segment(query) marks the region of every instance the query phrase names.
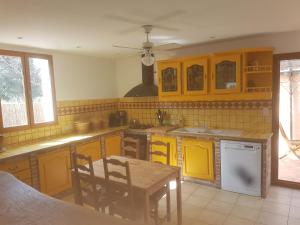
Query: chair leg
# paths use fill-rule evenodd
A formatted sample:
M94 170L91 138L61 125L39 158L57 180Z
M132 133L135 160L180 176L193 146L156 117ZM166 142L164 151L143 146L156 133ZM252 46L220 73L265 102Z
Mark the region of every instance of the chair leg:
M171 219L171 209L170 194L170 187L168 183L167 186L167 190L166 199L167 203L166 201L167 205L166 203L167 207L167 221L169 222Z

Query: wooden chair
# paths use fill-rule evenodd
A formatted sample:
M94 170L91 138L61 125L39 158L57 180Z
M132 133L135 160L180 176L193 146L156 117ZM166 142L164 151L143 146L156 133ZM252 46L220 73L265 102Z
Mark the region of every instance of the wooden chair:
M105 190L104 184L97 183L95 178L93 165L91 157L79 154L73 151L72 156L72 160L75 173L75 180L74 184L76 185L77 195L79 196L76 196L79 204L82 205L86 204L95 208L98 212L100 207L104 213L105 209L108 205L108 198L107 194Z
M287 144L289 149L289 152L281 157L279 158L281 159L285 158L291 151L299 160L300 158L300 140L290 140L286 134L283 128L281 123L280 122L279 127L280 131L282 136Z
M130 137L124 137L122 143L122 155L128 157L132 158L136 158L139 159L140 157L139 153L140 149L140 143L139 139L137 139Z
M111 216L116 214L124 218L132 220L136 220L143 215L142 211L142 207L137 207L133 194L131 180L129 165L128 161L122 162L116 159L110 158L111 159L105 158L103 160L104 167L106 187L108 191L109 201L109 211ZM114 181L118 180L118 182Z
M170 165L170 144L159 141L155 141L153 142L149 142L148 147L148 160L149 160L153 162L168 165ZM166 195L167 216L166 217L167 221L170 221L171 208L170 207L170 188L169 183L162 188L151 196L151 200L154 204L154 216L155 224L159 224L160 223L160 219L158 214L159 206L159 201ZM164 161L163 159L164 162L153 159L153 156L158 156L161 160L163 157ZM161 148L165 148L165 152L162 151ZM154 148L158 147L161 149L156 149Z

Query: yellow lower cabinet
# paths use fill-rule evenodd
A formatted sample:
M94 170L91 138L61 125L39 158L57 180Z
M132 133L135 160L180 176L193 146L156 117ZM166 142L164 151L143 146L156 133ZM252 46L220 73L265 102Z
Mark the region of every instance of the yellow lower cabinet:
M104 138L104 143L106 156L108 157L112 155L121 155L121 135L122 134L119 133L115 134L109 135Z
M183 165L183 175L185 176L202 179L207 180L214 180L214 169L213 142L194 139L183 139L182 142Z
M92 141L86 142L77 144L76 147L76 151L78 154L82 154L86 156L91 156L92 160L92 161L96 161L100 159L101 157L101 148L100 141L98 140L94 140Z
M156 141L160 141L165 143L169 143L170 145L170 165L175 166L177 166L178 162L177 151L177 143L176 138L172 137L160 136L154 135L150 138L152 142ZM166 159L164 158L166 157L153 155L152 158L153 161L156 161L161 162L165 164L166 163ZM157 150L166 153L166 147L161 146L157 146L153 145L152 148L152 150Z
M31 176L30 163L28 158L19 158L17 159L12 159L5 161L2 163L0 163L0 171L5 171L12 174L18 179L23 182L29 185L31 185Z
M68 146L64 148L58 149L38 156L39 169L40 187L41 192L50 195L54 195L64 191L72 187L71 179L70 162L70 151Z

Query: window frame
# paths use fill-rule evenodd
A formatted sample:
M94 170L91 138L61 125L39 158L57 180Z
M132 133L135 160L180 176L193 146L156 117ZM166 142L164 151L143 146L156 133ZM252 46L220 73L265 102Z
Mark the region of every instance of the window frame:
M2 111L1 106L1 101L0 104L0 131L3 132L19 131L31 128L36 128L53 125L57 125L58 121L57 114L57 108L56 95L54 78L53 61L52 55L35 53L23 52L7 50L0 50L0 55L15 56L20 57L21 59L23 71L24 89L25 100L26 106L26 111L28 123L27 125L17 126L4 128L3 125ZM39 123L35 123L34 120L33 105L31 85L30 81L30 77L29 58L35 58L44 59L48 60L49 68L49 72L51 83L51 90L53 102L53 112L54 120L49 122Z

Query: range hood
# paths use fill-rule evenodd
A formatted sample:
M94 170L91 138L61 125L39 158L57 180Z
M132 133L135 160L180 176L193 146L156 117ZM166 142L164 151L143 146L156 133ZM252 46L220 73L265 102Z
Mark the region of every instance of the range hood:
M124 97L137 97L154 96L158 96L158 88L154 83L154 65L150 66L146 66L142 64L142 84L140 84L136 86L127 92Z

